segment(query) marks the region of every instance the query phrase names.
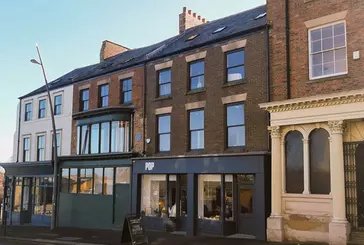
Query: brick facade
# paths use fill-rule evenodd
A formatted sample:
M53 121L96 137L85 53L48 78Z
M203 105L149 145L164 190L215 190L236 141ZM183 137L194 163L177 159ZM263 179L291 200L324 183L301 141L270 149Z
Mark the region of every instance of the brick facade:
M147 125L148 130L146 138L152 139L149 145L147 144L146 149L148 155L179 155L202 154L230 153L256 151L268 151L266 125L267 127L267 115L265 111L260 110L258 104L266 101L267 96L266 83L266 53L265 44L266 36L264 31L257 32L245 37L229 41L237 41L241 39L247 39L245 50L245 78L244 82L229 86L224 83L225 65L225 55L221 46L229 42L218 43L208 47L171 57L172 62L171 73L171 97L164 99L156 98L158 79L155 65L167 61L161 60L147 64ZM225 149L225 107L222 101L222 97L240 94L247 93L247 97L245 103L246 147L237 149ZM204 151L189 151L188 114L185 104L200 101L206 101L206 105L204 110L205 122L204 128L205 138ZM170 153L156 153L156 140L157 134L155 109L172 106L171 119L171 149ZM187 91L189 80L188 69L188 64L185 57L196 52L202 52L206 51L205 64L205 90L191 93Z
M364 36L359 34L364 30L364 1L342 0L291 0L289 6L290 37L291 79L291 98L296 98L322 94L338 92L364 88L364 84L362 80L364 73L363 68L364 62L362 58L358 60L353 60L353 51L361 51L364 47ZM340 12L345 10L349 11L345 18L346 23L347 43L348 75L343 75L309 81L308 30L304 22L314 19ZM287 99L286 59L285 38L285 1L267 0L267 11L268 19L272 25L270 33L270 52L271 82L272 100L275 101Z
M101 78L79 83L74 85L73 98L73 113L76 113L80 111L80 90L84 88L89 88L89 110L96 109L98 108L99 101L99 84L103 84L105 82L109 84L109 106L117 106L121 105L121 82L118 77L128 73L134 73L132 77L132 103L136 108L134 112L133 139L133 145L132 147L133 151L141 153L143 150L143 137L138 141L135 139L137 134L143 135L143 94L144 72L144 67L140 66L135 68L112 74ZM72 124L71 154L76 155L77 132L77 128L73 119Z

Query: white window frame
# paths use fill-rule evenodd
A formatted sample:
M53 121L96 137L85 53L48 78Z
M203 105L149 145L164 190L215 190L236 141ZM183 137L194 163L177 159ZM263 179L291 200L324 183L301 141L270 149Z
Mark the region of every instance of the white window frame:
M35 144L36 148L36 152L35 159L37 162L40 161L46 161L47 159L47 136L46 132L41 132L43 133L36 133L35 137L36 145ZM39 136L43 136L44 138L44 160L38 160L38 138Z
M309 70L309 80L315 80L329 77L333 77L343 75L348 74L348 52L347 33L347 27L346 22L345 20L341 20L339 21L333 22L326 24L318 26L308 29L308 50ZM345 29L345 38L346 58L346 70L345 72L337 73L326 75L319 76L315 77L312 76L312 64L311 45L311 32L315 30L324 28L328 26L332 26L340 23L344 23ZM330 50L337 50L334 48Z

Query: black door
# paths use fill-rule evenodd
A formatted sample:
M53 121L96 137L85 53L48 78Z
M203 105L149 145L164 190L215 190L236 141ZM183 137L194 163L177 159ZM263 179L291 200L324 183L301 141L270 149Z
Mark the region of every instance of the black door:
M254 218L254 175L247 175L243 174L237 176L237 191L238 211L237 209L239 219L238 221L239 233L243 234L252 235L254 234L254 227L255 229Z
M358 217L358 226L360 227L364 227L364 142L358 145L356 152L356 171L357 191L357 197Z

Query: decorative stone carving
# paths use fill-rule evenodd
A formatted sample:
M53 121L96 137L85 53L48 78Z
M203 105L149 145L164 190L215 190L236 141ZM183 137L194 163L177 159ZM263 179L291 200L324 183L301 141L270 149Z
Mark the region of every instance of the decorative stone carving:
M271 137L281 137L281 128L278 126L269 126L268 129L271 135Z
M340 120L336 121L329 121L328 123L330 130L332 134L343 134L344 130L344 121Z

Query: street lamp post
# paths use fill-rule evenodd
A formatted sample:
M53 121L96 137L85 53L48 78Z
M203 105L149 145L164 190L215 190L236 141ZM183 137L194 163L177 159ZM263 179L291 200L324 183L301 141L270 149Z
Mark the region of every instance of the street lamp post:
M56 134L56 130L54 114L53 105L51 97L47 79L39 48L37 44L36 43L36 47L39 59L39 63L36 59L31 59L31 63L37 64L41 66L45 82L48 98L52 123L52 128L53 132L52 139L53 139L52 146L53 153L52 151L53 159L53 187L52 206L51 227L52 230L55 229L56 225L57 200L58 180L58 162L57 151Z

